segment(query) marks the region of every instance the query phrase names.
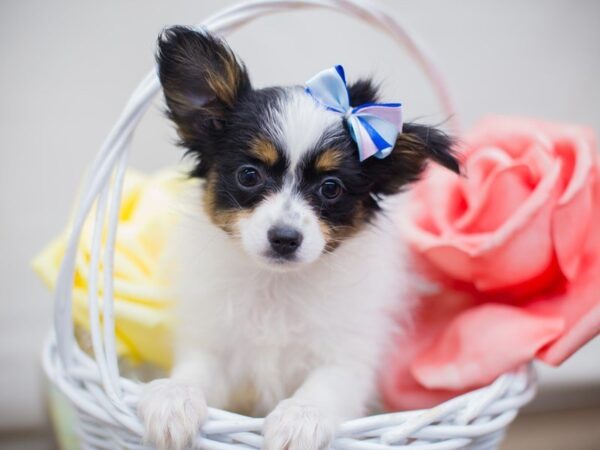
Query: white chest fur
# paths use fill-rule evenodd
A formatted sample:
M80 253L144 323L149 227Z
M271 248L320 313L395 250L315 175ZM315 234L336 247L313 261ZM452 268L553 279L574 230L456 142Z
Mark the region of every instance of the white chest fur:
M237 242L203 218L190 219L182 227L177 244L180 263L180 273L178 285L180 303L177 352L179 360L189 359L197 352L207 352L214 356L216 369L212 388L206 394L209 405L265 415L280 401L293 393L315 367L331 364L345 364L349 367L368 368L367 375L373 377L381 354L392 328L392 315L408 307L402 291L406 281L402 250L393 221L389 216L381 218L336 249L309 266L293 272L280 273L262 268L245 254Z

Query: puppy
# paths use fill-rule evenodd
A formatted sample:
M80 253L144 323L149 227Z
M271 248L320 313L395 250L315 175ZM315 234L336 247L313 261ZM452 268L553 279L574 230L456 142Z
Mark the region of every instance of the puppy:
M451 151L449 139L441 132L418 124L405 124L389 157L359 160L356 145L342 116L319 105L301 86L253 89L244 66L223 41L207 33L181 27L168 28L159 38L157 60L168 111L183 145L196 161L191 175L201 181L191 209L198 212L180 231L181 286L176 362L170 378L153 381L143 389L138 409L146 429L146 441L161 449L177 450L190 446L206 418L208 405L265 417L264 448L268 450L321 450L329 447L340 422L365 414L375 395L378 363L394 328L392 317L408 312L410 305L404 292L409 276L403 264L403 253L394 221L401 211L389 200L420 175L430 158L457 172L459 166ZM377 92L371 81L363 80L347 86L351 106L377 102Z

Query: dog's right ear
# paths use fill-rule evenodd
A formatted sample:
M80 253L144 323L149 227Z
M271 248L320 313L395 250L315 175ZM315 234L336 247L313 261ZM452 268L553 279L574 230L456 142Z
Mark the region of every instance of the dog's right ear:
M191 149L195 147L198 140L202 140L211 129L218 129L228 113L235 105L240 95L252 88L245 68L225 42L205 31L197 31L183 26L176 26L164 30L158 40L157 61L160 81L162 85L170 117L175 122L183 145Z

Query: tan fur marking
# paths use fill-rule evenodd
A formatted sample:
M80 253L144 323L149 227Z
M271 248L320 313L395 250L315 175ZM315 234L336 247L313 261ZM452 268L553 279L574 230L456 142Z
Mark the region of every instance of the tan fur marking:
M257 139L252 142L250 149L251 153L257 158L269 166L274 166L277 162L279 158L279 155L273 143L265 140Z
M251 212L251 210L243 209L218 209L216 206L216 175L214 171L212 171L208 174L204 188L204 193L202 198L204 210L213 223L229 234L235 234L237 230L236 225L242 217L247 217Z
M225 55L220 55L223 70L219 73L209 72L207 77L207 81L210 87L219 99L230 106L232 106L237 95L238 83L241 75L240 72L240 68L235 57L230 51Z
M420 138L412 134L407 133L403 133L398 136L395 144L394 151L403 155L415 164L422 163L425 158L423 149L425 145Z
M338 168L343 158L343 154L340 150L336 149L326 149L317 156L315 163L315 167L317 170L325 172L334 170Z
M329 224L329 223L321 219L319 221L320 228L326 241L326 251L330 252L334 250L345 240L351 237L363 229L366 224L365 215L365 211L362 205L358 205L355 215L350 225L337 226Z

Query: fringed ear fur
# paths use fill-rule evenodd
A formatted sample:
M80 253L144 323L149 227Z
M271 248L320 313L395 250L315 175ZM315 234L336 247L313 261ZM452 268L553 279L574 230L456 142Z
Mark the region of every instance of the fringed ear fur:
M220 123L234 106L238 98L246 91L251 89L250 82L245 68L225 42L205 31L199 31L180 26L165 29L158 40L157 60L160 80L163 88L169 115L176 125L183 145L190 148L208 132L213 128L218 128Z
M457 173L461 172L459 162L453 149L453 142L447 134L433 127L412 123L404 123L402 134L398 135L393 151L389 156L381 160L374 157L368 159L362 163L372 184L372 192L377 195L390 195L401 191L404 186L417 180L430 160L435 162ZM350 104L354 106L369 103L375 103L379 101L378 88L371 79L362 79L348 85Z
M394 148L391 154L384 159L370 158L363 163L367 172L373 181L373 193L379 195L390 195L401 191L403 187L410 183L417 181L430 160L437 163L456 173L460 173L460 163L453 149L453 142L447 134L433 127L411 123L404 123L403 132L399 134Z

